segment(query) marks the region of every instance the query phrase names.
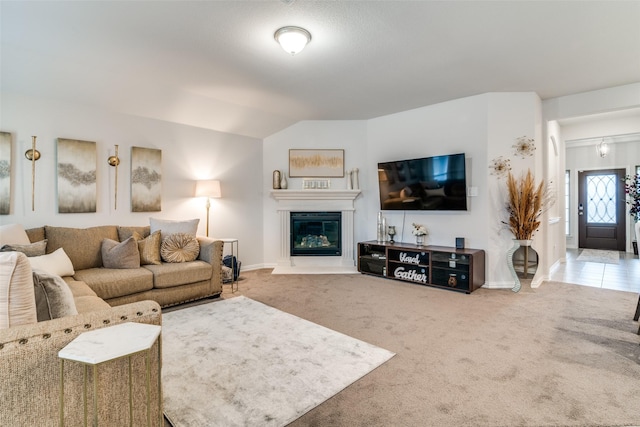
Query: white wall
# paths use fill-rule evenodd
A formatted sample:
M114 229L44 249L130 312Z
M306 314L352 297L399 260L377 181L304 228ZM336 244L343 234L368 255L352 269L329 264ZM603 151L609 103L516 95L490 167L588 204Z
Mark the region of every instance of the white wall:
M45 225L79 227L108 224L127 225L147 225L149 217L173 219L200 218L199 234L205 235L206 212L203 199L194 199L195 179L221 179L222 199L212 199L210 235L220 237L236 237L240 239L240 258L243 262L243 268L262 264L262 205L259 201L262 187L262 145L260 140L198 128L94 109L86 106L66 104L49 100L32 98L2 93L0 130L12 133L13 141L12 166L12 206L10 215L0 216L0 224L21 223L27 228ZM97 213L57 214L56 167L56 141L58 137L95 141L97 146ZM132 213L130 207L130 151L132 146L162 149L162 208L160 212ZM37 148L43 156L36 163L35 211L31 211L31 163L25 159L24 152L31 147L31 135L37 135ZM114 185L115 169L107 165L107 157L114 154L114 144L118 144L121 161L119 168L118 207L114 210Z
M288 148L345 148L346 169L359 167L362 194L356 201L355 224L355 240L360 241L376 239L375 228L379 204L377 162L465 152L467 161L468 186L478 188L478 196L468 198L469 210L465 212L384 211L389 225L396 225L398 241L412 242L411 222L425 224L430 232L426 243L454 247L456 237L466 237L466 247L484 249L487 255L487 287L512 287L513 282L505 262L506 251L511 247L511 236L500 221L504 212L503 194L499 190L502 184L489 175L488 163L492 156L504 155L512 157L514 140L523 135L540 140L540 100L535 93L492 93L452 101L364 121L313 121L301 122L265 139L263 180L264 202L265 265L275 265L278 247L278 219L275 201L268 195L271 188L271 174L274 169L287 170ZM517 168L536 166L536 161L541 155L526 161L515 161ZM332 182L333 187L345 188L345 181L339 179ZM290 180L290 188L301 188L300 180Z

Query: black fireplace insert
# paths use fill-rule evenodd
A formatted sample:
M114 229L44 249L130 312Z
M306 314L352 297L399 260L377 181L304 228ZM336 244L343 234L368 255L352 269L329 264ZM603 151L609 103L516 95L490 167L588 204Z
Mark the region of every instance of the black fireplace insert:
M290 212L290 256L341 256L341 212Z

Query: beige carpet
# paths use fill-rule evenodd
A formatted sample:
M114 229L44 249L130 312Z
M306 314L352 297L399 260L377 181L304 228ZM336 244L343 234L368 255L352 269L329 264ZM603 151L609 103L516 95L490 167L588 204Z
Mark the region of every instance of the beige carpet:
M241 294L326 327L397 353L391 360L292 423L292 427L311 426L617 426L640 425L640 337L636 334L638 324L632 320L638 294L558 283L545 283L535 291L526 286L517 294L507 290L479 290L469 295L361 275L270 275L270 269L243 273L239 293L231 294L226 285L224 298Z

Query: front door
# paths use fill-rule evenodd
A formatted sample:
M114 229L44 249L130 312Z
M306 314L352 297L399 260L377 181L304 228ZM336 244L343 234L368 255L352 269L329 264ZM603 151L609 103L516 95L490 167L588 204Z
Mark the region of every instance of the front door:
M625 169L619 169L606 170L579 171L578 190L578 210L579 248L615 250L624 251L626 247L625 216L625 196L624 187Z

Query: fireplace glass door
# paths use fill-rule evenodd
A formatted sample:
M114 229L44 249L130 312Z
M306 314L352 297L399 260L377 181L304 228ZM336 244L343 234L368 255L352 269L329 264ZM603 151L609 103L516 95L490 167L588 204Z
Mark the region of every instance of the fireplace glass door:
M291 212L290 216L291 244L290 256L341 256L341 212Z

